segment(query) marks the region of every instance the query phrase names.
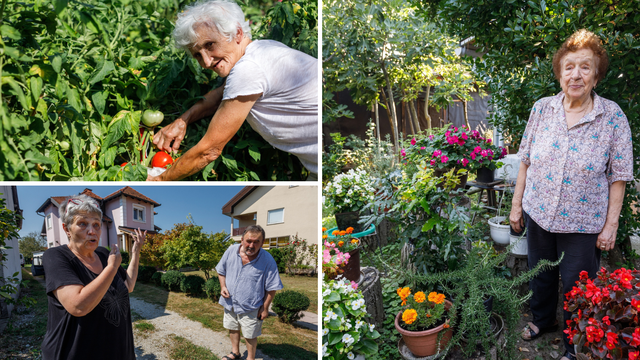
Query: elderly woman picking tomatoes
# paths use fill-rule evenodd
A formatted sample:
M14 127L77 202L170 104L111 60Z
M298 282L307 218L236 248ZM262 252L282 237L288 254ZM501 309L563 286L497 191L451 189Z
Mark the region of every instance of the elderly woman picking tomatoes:
M120 266L122 258L116 243L110 251L99 246L102 230L103 214L96 201L85 195L79 195L71 198L61 206L60 211L63 229L69 240L69 244L50 248L44 253L43 260L46 276L46 288L48 300L48 319L46 331L42 345L42 359L47 360L102 359L135 359L129 299L129 293L133 291L136 281L141 249L144 244L146 232L142 233L139 229L135 232L131 258L127 270Z
M209 0L186 8L179 16L173 33L176 45L185 50L198 61L203 68L211 69L221 77L226 78L223 86L214 89L172 123L155 134L153 142L160 150L177 151L189 124L204 117L213 115L207 131L199 143L180 157L171 168L158 177L150 177L149 180L178 180L197 172L219 157L225 145L234 135L246 119L254 130L276 148L296 155L310 172L310 179L317 178L318 132L318 118L317 59L275 41L267 40L252 41L249 26L240 7L231 1L223 0Z
M630 128L625 115L616 103L598 96L593 89L605 76L608 65L608 58L599 38L593 33L583 29L570 36L552 58L554 73L563 89L559 94L539 100L534 105L524 134L519 152L521 160L510 217L511 227L519 232L526 223L527 231L529 267L533 267L542 259L557 260L563 252L564 257L559 267L544 272L531 281L530 287L534 294L529 303L534 320L523 329L522 338L528 341L557 328L556 310L557 306L559 271L563 281L563 294L569 292L583 270L593 279L599 267L600 252L614 248L626 182L633 180L633 160ZM563 359L575 359L573 346L567 337L563 335L566 349ZM564 311L564 325L572 314Z

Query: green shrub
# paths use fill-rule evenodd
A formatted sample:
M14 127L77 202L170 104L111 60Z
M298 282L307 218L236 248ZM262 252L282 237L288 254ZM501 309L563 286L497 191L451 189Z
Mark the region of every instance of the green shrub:
M157 271L155 267L151 266L139 266L137 280L143 282L149 282L152 278L152 277Z
M203 291L203 287L205 280L201 277L197 275L190 275L181 280L180 286L180 290L185 293L192 296L198 296L202 295Z
M208 298L209 298L213 301L218 301L221 295L221 286L218 278L217 277L213 277L206 281L206 282L203 287L206 294Z
M130 261L130 256L128 252L126 251L121 251L122 261L120 262L125 263L127 263L127 265Z
M163 286L162 283L162 275L164 275L163 273L159 272L155 272L151 277L151 282L156 285L159 286Z
M310 301L307 296L299 292L291 290L286 290L276 294L273 301L272 308L277 315L281 322L290 324L300 319L302 315L301 312L307 310L310 305Z
M272 248L268 250L267 250L271 255L274 259L277 264L279 273L284 273L285 271L286 264L284 260L284 254L282 250L278 248Z
M176 270L170 270L161 276L162 287L163 286L170 291L180 291L180 286L182 281L186 276L182 273Z

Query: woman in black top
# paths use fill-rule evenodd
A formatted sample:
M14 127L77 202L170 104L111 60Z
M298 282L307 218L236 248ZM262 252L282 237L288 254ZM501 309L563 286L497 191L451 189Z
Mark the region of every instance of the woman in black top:
M43 360L104 359L135 360L128 292L134 289L138 270L140 249L144 243L146 232L136 231L129 267L126 271L120 265L122 258L116 243L109 252L105 247L98 247L102 229L102 213L96 201L85 195L79 195L71 198L61 206L60 211L63 228L69 239L69 244L52 248L46 251L43 257L43 263L46 275L46 287L48 298L48 318L47 329L42 346Z

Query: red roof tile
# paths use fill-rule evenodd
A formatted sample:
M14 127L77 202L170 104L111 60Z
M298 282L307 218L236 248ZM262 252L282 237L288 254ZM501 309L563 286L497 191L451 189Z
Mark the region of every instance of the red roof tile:
M140 193L134 189L128 186L127 186L103 198L106 201L121 195L125 195L142 201L150 203L157 207L162 205Z

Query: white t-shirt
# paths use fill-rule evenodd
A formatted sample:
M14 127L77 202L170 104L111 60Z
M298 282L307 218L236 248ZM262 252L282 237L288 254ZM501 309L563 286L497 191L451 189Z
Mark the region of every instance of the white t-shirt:
M304 53L290 48L279 42L271 40L258 40L250 43L246 48L245 53L231 70L227 78L222 100L229 100L237 97L263 93L252 108L247 119L252 128L274 147L296 155L307 169L314 174L318 172L317 158L318 154L318 60Z

